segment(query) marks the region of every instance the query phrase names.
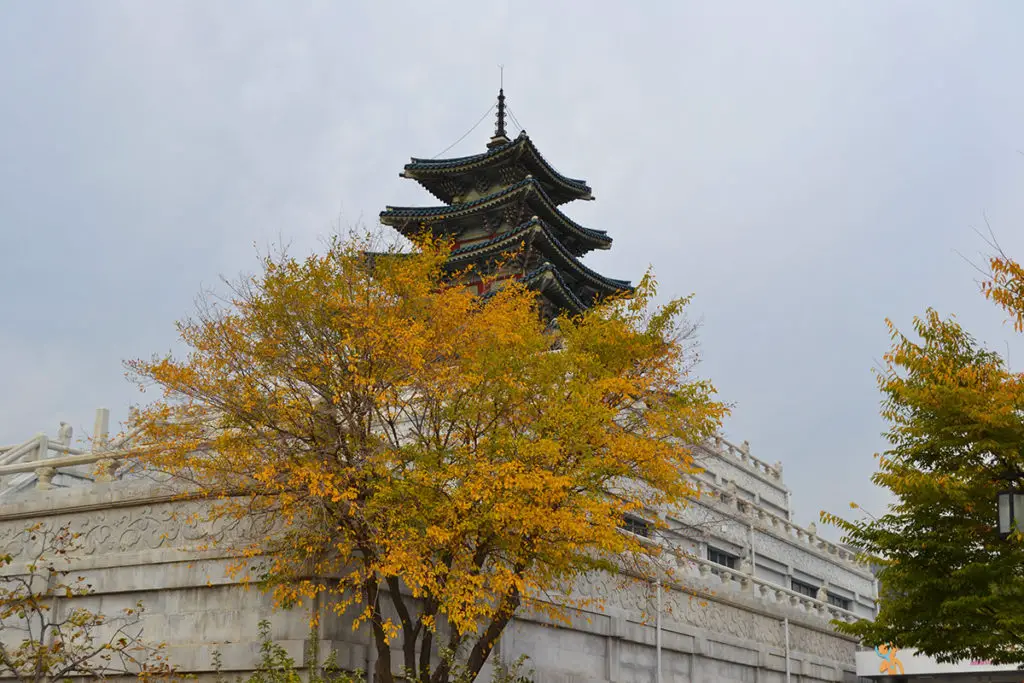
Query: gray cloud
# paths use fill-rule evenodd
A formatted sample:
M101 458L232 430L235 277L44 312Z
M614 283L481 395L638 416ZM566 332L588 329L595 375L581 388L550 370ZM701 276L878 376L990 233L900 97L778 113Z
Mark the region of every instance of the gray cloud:
M994 348L1009 347L1018 367L1024 347L977 293L972 269L956 252L975 258L984 245L972 231L987 214L1007 250L1024 255L1020 230L1024 99L1012 75L1024 55L1018 32L1024 10L1009 4L895 2L883 3L648 2L640 12L615 3L113 3L8 3L0 11L0 254L0 379L0 442L13 443L69 419L81 434L97 405L107 405L119 419L139 396L122 378L121 360L177 348L172 322L188 314L199 286L256 266L254 247L285 237L300 251L311 249L338 223L371 222L385 204L430 203L428 195L396 175L410 155L432 156L462 135L493 101L499 63L503 63L510 108L552 162L567 174L590 180L599 201L567 210L581 222L611 232L614 248L587 261L613 277L637 278L651 263L667 296L695 292L694 315L703 319L701 373L716 380L723 397L738 404L726 431L736 441L748 439L759 458L783 461L801 523L855 499L877 510L886 499L868 483L882 428L871 368L887 347L885 316L904 327L928 305L956 314ZM489 119L449 153L480 151L493 124Z

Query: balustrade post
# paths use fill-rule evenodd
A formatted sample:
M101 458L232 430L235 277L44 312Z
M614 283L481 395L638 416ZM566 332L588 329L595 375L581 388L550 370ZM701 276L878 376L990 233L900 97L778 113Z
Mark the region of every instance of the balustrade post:
M71 447L73 432L73 427L69 424L63 421L60 421L58 431L58 441L63 445L67 447Z
M36 488L40 490L49 490L53 488L52 481L56 474L56 468L49 466L43 466L36 468L35 473L37 479Z
M95 415L94 428L93 433L92 450L99 450L106 445L109 437L109 409L105 408L97 408Z
M97 451L105 450L108 444L109 436L109 408L97 408L95 417L92 450ZM103 458L96 462L94 474L94 481L105 482L113 481L116 468L116 464L112 458Z

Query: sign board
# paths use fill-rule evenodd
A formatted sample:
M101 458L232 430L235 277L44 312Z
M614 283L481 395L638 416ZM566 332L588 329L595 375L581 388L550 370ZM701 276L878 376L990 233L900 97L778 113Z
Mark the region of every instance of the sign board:
M856 669L858 677L883 678L889 676L902 676L994 672L1007 672L1019 670L1019 665L1013 664L994 665L985 660L972 660L950 663L939 663L934 658L919 654L912 649L901 650L897 648L883 645L870 650L856 652ZM1024 678L1024 671L1020 672Z

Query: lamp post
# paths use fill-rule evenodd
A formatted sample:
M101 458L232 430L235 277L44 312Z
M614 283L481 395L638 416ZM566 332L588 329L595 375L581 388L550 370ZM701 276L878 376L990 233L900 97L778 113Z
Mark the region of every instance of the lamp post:
M999 536L1004 539L1016 531L1024 532L1024 491L1016 490L1004 490L997 493L998 507L998 528Z

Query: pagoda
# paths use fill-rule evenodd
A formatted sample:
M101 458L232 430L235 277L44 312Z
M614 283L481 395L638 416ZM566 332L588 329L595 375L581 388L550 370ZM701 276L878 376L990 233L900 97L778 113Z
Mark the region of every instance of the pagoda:
M580 226L559 209L572 200L593 200L592 190L585 181L562 176L542 156L524 130L510 140L505 129L505 97L502 88L498 96L496 131L483 153L458 158L434 159L413 158L399 176L416 180L443 204L429 207L388 207L380 215L381 222L409 236L428 229L432 234L453 239L453 249L446 264L450 271L459 273L483 297L509 279L520 280L541 295L541 310L549 320L561 314L579 315L607 295L632 292L630 282L605 277L584 265L579 258L593 249L610 249L612 239L604 232Z

